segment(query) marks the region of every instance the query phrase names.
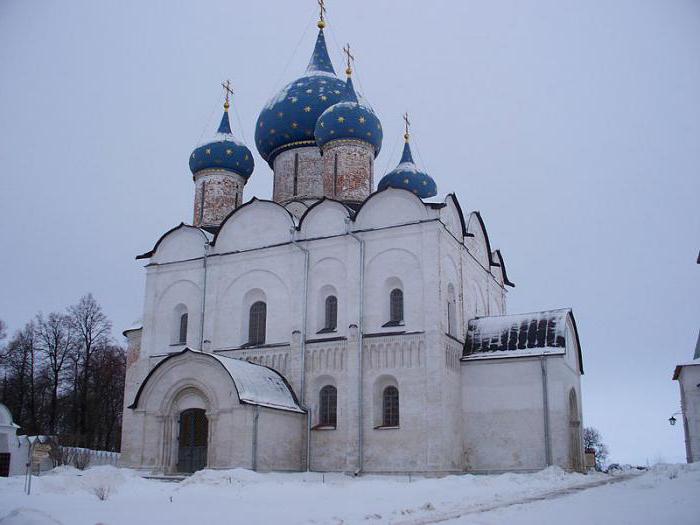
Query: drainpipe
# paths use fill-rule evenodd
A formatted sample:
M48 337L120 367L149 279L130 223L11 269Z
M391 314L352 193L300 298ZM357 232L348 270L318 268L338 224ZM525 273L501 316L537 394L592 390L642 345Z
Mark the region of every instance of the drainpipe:
M301 354L301 363L300 398L302 406L307 410L307 424L306 447L306 471L310 471L310 440L311 418L311 412L305 403L305 374L305 346L307 323L308 297L309 259L309 251L305 248L299 245L295 237L296 232L295 228L291 228L290 231L292 245L300 250L304 253L304 288L303 292L304 298L304 304L302 312L302 324L300 348Z
M363 320L364 286L365 254L365 241L355 233L350 230L350 220L346 218L346 225L347 233L360 243L360 279L358 334L358 342L359 346L358 357L359 364L358 373L359 378L358 389L358 466L355 474L358 475L363 471L364 453L363 402L363 341L364 325Z
M204 351L203 344L204 346L205 306L206 298L207 276L207 258L210 245L207 240L204 245L203 268L203 280L202 299L201 310L200 333L200 351Z
M259 407L258 405L254 405L254 417L253 431L252 442L252 470L257 472L258 464L258 433Z
M552 457L550 439L551 441L549 416L548 395L548 384L546 363L544 355L540 355L540 359L542 383L543 401L544 440L546 461L546 466L552 465Z

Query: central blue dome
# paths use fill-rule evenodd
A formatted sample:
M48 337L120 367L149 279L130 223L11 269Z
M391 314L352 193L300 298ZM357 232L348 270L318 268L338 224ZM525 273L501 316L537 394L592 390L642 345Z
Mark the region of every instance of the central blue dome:
M314 131L317 119L330 106L342 100L345 90L345 83L337 77L328 54L323 29L320 28L312 57L304 75L288 84L268 102L259 115L256 126L255 143L260 155L272 167L275 157L281 152L292 148L304 146L316 146Z

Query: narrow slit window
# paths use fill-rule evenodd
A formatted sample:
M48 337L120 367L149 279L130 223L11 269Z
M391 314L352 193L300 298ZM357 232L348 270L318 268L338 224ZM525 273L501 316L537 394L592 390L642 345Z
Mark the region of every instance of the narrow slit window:
M399 289L393 289L390 294L390 323L399 323L403 322L404 318L404 298L403 291Z
M337 389L331 385L325 385L320 392L320 407L319 422L320 426L335 427L337 426Z
M187 340L188 319L188 315L189 314L185 313L180 316L179 325L179 332L178 343L185 344Z
M382 426L387 427L399 427L399 390L394 386L387 386L383 392L383 415Z
M337 297L333 296L328 296L325 301L325 318L324 329L328 331L332 331L336 330L337 326L337 312L338 304Z
M260 345L265 343L266 331L266 303L259 301L251 305L249 319L249 339L248 343L251 345Z

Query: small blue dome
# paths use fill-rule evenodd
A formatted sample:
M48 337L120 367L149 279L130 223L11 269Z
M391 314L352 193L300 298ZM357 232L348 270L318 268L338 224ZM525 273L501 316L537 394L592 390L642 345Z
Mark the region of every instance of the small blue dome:
M406 141L404 147L402 156L400 162L396 168L385 175L380 181L378 185L379 192L389 187L409 190L421 198L428 198L437 195L437 187L435 181L426 173L418 170L413 160L410 148L408 141Z
M272 167L275 157L281 152L292 148L304 146L315 146L314 129L319 116L329 107L342 99L345 88L344 82L336 76L327 51L323 29L320 28L314 51L306 71L305 75L289 83L267 103L261 112L256 123L255 144L261 156Z
M343 100L331 106L322 113L316 124L314 133L316 141L319 147L335 140L350 139L361 140L370 144L374 147L375 157L380 153L383 135L381 124L374 112L368 105L359 102L351 79L348 75Z
M193 174L205 169L225 169L237 173L247 180L253 172L254 164L253 156L249 148L235 138L232 134L229 119L227 104L220 125L214 138L198 147L192 152L189 162L189 167Z

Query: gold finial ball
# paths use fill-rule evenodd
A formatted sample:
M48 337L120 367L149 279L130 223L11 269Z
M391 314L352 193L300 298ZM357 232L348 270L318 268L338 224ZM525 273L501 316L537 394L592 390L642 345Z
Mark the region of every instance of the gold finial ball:
M352 72L352 70L349 66L348 68L346 68L345 72L347 76L351 76Z
M224 105L224 109L227 110L229 109L230 105L228 101L225 101Z
M326 24L324 20L322 19L317 22L317 26L320 30L321 29L325 28Z
M407 133L405 133L404 136L405 141L408 142L409 140L409 134Z

